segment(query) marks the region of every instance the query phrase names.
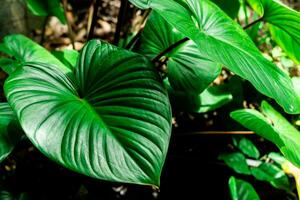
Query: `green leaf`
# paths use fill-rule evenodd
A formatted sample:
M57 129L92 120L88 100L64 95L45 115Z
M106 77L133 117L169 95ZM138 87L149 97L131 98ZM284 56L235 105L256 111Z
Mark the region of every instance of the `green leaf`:
M3 200L16 200L16 197L10 192L4 190L0 190L0 199Z
M240 1L238 0L212 0L212 2L213 2L217 5L229 16L233 19L235 19L237 17L240 7Z
M0 162L1 162L11 153L15 146L18 142L20 140L22 131L21 130L18 122L15 115L12 110L8 104L9 103L0 103Z
M232 168L235 172L242 174L250 175L251 173L251 172L247 164L245 156L242 153L236 152L232 153L226 153L222 154L217 158L224 161L228 167Z
M91 40L81 52L74 73L70 69L64 73L58 66L42 63L28 63L10 76L5 83L5 93L10 104L17 115L21 125L28 137L39 150L51 159L70 169L89 176L105 180L130 183L158 185L169 142L171 127L171 113L168 98L159 76L151 63L143 56L127 51L97 40Z
M34 15L41 16L55 16L62 22L60 23L66 24L66 20L63 7L61 6L60 1L61 0L26 0L26 3L28 8Z
M292 80L294 86L297 94L300 100L300 77L293 77Z
M26 37L22 35L9 35L5 37L4 37L2 45L3 48L0 48L0 53L2 50L2 52L7 54L15 59L14 61L11 61L10 65L4 65L3 69L10 74L15 71L15 70L21 66L22 66L27 62L40 62L52 64L59 66L64 71L68 70L66 66L63 64L49 52L45 49L33 41ZM8 68L11 67L11 69Z
M14 72L18 67L19 65L18 61L12 59L6 58L0 58L0 68L8 74L10 74Z
M300 134L298 130L294 127L278 112L267 103L268 102L263 102L261 107L262 113L255 110L247 109L239 110L235 111L230 114L232 118L240 123L247 128L255 132L261 136L267 139L276 144L286 158L295 165L299 167L300 165Z
M177 107L178 109L182 109L186 111L194 112L199 113L203 113L216 110L217 109L223 106L232 101L233 97L232 94L225 90L224 89L224 85L210 86L199 95L197 94L189 93L176 90L173 89L170 85L166 79L165 81L164 81L169 93L170 100L173 106Z
M151 0L129 0L131 3L139 8L144 9L148 9L149 7L149 3L150 5Z
M280 153L272 152L268 154L268 158L272 159L274 162L280 165L281 165L287 161Z
M252 142L252 141L244 137L238 142L238 148L246 155L252 158L258 159L260 156L259 150L256 147Z
M286 112L293 113L300 113L300 100L295 94L291 80L283 71L262 56L261 52L257 48L249 37L237 23L233 21L219 8L208 0L189 0L183 1L163 0L152 0L150 6L172 25L180 32L194 41L197 45L201 54L208 59L224 65L233 72L242 77L250 81L255 87L261 93L274 99L284 108Z
M260 200L260 199L257 193L251 184L243 180L237 179L235 177L231 176L229 180L229 186L232 200Z
M223 90L223 85L219 85L217 86L212 86L208 88L203 92L199 95L200 100L201 104L199 108L197 111L198 113L202 113L212 111L217 109L223 106L232 101L233 97L231 94Z
M292 60L297 63L300 64L300 57L299 53L300 49L300 40L298 41L297 41L286 32L276 26L270 25L268 26L273 39L275 40L277 44L281 47ZM300 27L300 23L299 21L299 25Z
M1 189L0 192L0 199L3 200L27 200L31 199L27 197L26 194L27 193L22 193L19 195L17 195L12 192L4 190Z
M74 69L76 65L77 60L79 56L79 55L78 51L72 50L65 50L61 51L53 51L52 54L64 64L64 65L69 67L70 69Z
M255 12L261 16L265 15L264 14L264 7L262 1L263 0L246 0L251 7L252 7Z
M188 41L169 52L165 57L168 58L167 67L167 75L170 83L173 89L189 93L199 94L207 88L211 82L212 82L217 78L221 71L221 67L220 65L209 60L202 55L193 41ZM166 49L173 44L183 39L184 35L180 33L169 24L153 10L150 16L141 37L141 45L139 49L139 53L143 54L151 59L155 58L158 54Z
M271 33L272 37L277 43L287 54L294 61L300 65L300 58L299 54L300 48L300 38L299 34L300 30L300 13L292 9L280 2L275 0L261 0L262 5L264 9L264 13L263 17L265 22L267 22ZM260 9L255 8L255 3L252 8L261 15Z
M290 185L289 180L287 176L282 169L281 169L275 165L270 163L263 163L257 167L251 168L251 172L253 176L259 180L268 182L273 186L276 188L283 189L289 191L290 191Z

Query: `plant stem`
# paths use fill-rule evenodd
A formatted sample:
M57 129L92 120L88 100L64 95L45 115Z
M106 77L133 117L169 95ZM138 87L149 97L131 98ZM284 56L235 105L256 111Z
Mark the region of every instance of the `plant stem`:
M121 0L121 4L119 12L117 25L116 28L116 32L115 32L113 44L115 45L119 45L118 44L120 40L122 28L126 17L126 14L128 6L128 0Z
M199 135L250 135L255 133L252 131L196 131L194 132L180 133L176 135L181 136Z
M127 49L131 49L136 43L139 39L144 29L145 24L151 12L151 9L147 9L149 10L146 10L144 15L143 18L141 25L139 28L139 30L137 34L132 38L126 46L125 48Z
M49 16L46 16L46 17L43 24L41 35L40 45L44 45L43 44L45 40L46 28L49 20Z
M144 28L140 29L138 33L132 38L126 46L125 49L131 49L133 47L140 37L142 33L143 29Z
M94 7L93 10L93 14L92 21L91 25L89 29L88 37L87 39L89 40L93 38L94 36L94 32L97 21L98 11L100 7L101 0L96 0L96 1L93 6Z
M67 0L63 0L62 3L63 1L63 5L65 13L66 21L68 29L68 35L71 41L73 49L75 49L75 44L74 37L71 24L70 23L67 13L67 10L68 4Z
M262 21L263 19L263 17L261 17L257 19L243 27L244 30L249 28L250 27Z
M158 62L161 58L174 49L180 45L190 40L190 39L186 37L178 41L171 45L156 56L152 61L153 63Z

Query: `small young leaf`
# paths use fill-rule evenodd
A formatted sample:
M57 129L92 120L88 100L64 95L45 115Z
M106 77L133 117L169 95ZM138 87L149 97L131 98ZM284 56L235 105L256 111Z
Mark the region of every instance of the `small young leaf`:
M256 147L252 142L252 141L244 137L239 141L238 146L238 148L246 155L252 158L258 159L260 155L259 151Z
M27 6L30 11L35 15L40 16L55 16L59 19L61 23L66 24L66 20L63 7L61 6L60 1L61 0L26 0Z
M262 113L255 110L247 109L239 110L235 111L230 114L232 118L240 123L247 128L254 131L254 132L276 144L286 158L290 161L296 166L300 166L300 143L299 145L300 138L300 134L298 130L294 127L278 112L273 108L266 102L263 102L261 107Z
M160 78L151 62L143 56L127 51L97 40L90 40L81 52L75 70L68 69L65 71L53 64L33 62L24 65L7 79L4 86L7 99L15 112L27 136L39 150L51 159L70 169L89 176L105 180L140 184L159 185L161 171L166 155L169 142L171 127L171 115L170 106L167 95Z
M242 174L250 175L251 173L250 169L247 164L245 156L241 153L236 152L234 153L227 153L221 154L218 158L218 159L223 160L226 164L228 166L234 170L236 172Z
M260 200L260 199L257 193L251 184L247 182L236 178L232 176L229 180L229 186L232 200Z
M268 182L273 186L276 188L283 189L289 191L290 191L290 185L289 180L287 176L282 169L281 169L275 165L270 163L263 163L257 167L251 168L251 172L253 176L259 180Z

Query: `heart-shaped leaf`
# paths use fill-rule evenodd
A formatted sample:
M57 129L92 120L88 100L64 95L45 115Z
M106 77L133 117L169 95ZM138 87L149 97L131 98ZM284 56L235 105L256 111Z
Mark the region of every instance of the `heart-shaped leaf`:
M145 57L110 45L101 41L92 40L83 48L74 71L62 71L58 66L42 63L28 63L11 75L5 83L5 93L23 128L28 137L38 149L51 159L71 169L89 176L105 180L141 184L159 185L159 178L166 155L170 136L171 124L171 116L170 107L166 92L162 85L160 78L153 66Z
M187 0L183 1L163 0L152 0L150 6L180 32L194 41L197 45L201 54L206 58L221 64L225 66L238 75L250 81L255 87L259 91L265 95L275 99L288 113L300 113L300 100L295 93L291 80L283 71L262 56L261 52L257 48L249 37L237 23L233 21L219 8L211 2L207 0ZM294 33L299 33L299 31Z
M55 16L64 24L66 23L66 19L65 17L64 10L60 3L60 0L26 0L27 6L30 11L35 15L40 16Z
M9 103L0 103L0 162L4 160L11 152L19 140L20 140L22 131L21 130L19 124L15 115L12 110L8 104Z
M9 74L13 73L16 69L23 65L27 62L40 62L52 64L59 66L62 70L66 71L67 67L63 64L44 48L28 38L22 35L8 35L3 39L3 43L0 44L0 51L12 57L14 59L8 59L0 61L1 65L0 66L3 70Z
M238 110L231 113L232 118L240 123L247 128L254 131L254 132L276 144L286 158L290 161L297 166L300 166L300 132L294 127L278 112L273 108L266 102L263 102L261 107L262 113L255 110L248 109Z
M188 41L168 52L165 57L168 59L167 66L167 75L170 83L173 89L189 93L195 93L197 95L207 88L209 84L215 80L220 73L221 69L220 65L209 60L201 55L196 45L193 41ZM173 44L183 39L184 35L180 33L163 19L160 15L153 11L147 22L141 38L141 45L138 51L151 59L155 58L159 54Z

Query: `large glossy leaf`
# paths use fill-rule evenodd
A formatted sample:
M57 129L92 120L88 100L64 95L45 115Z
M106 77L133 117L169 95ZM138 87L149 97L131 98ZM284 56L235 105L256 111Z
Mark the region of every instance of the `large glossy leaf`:
M251 184L247 182L236 178L232 176L229 180L229 186L232 200L260 200L259 196L258 195L255 190Z
M288 113L296 113L300 112L300 101L297 97L290 79L285 73L272 63L264 58L249 37L236 22L232 21L223 11L211 2L207 0L190 0L180 1L166 0L162 1L158 0L152 0L150 6L156 11L180 32L194 41L197 45L201 54L207 58L225 66L238 75L250 81L255 87L259 91L265 95L275 99Z
M0 52L2 52L12 57L11 60L7 58L5 63L0 61L1 65L0 66L5 71L10 74L14 72L15 70L21 66L22 66L27 62L40 62L53 64L59 66L62 70L66 71L67 69L68 68L57 59L52 54L42 47L33 41L26 37L22 35L8 35L3 39L3 43L1 43Z
M247 128L254 131L254 132L276 144L286 158L294 164L299 167L300 165L300 134L298 130L294 127L278 112L273 108L266 102L262 102L262 113L255 110L248 109L238 110L231 113L231 117L240 123Z
M170 83L173 89L189 93L199 94L210 85L209 84L215 80L222 70L220 65L209 60L202 55L193 41L188 41L169 52L165 57L168 58L167 67L167 75ZM160 15L153 11L146 24L141 39L141 45L138 51L151 59L155 58L158 54L166 49L173 44L183 39L184 35L180 33L163 19Z
M234 153L224 153L219 156L218 159L223 160L226 164L227 165L231 168L236 172L241 174L245 174L250 175L251 173L250 169L247 164L246 158L242 153L236 152Z
M64 10L60 3L60 0L26 0L27 6L30 11L35 15L40 16L55 16L64 24L66 23L66 19L65 17Z
M143 56L115 47L103 42L92 40L84 48L81 53L74 72L70 71L64 72L58 66L42 63L28 63L11 75L5 83L5 93L23 128L28 137L38 149L51 159L75 171L104 180L142 184L159 185L160 175L167 151L169 141L171 125L171 115L169 102L164 88L159 77L151 63Z
M282 169L281 169L275 165L270 163L263 163L256 167L251 169L251 172L253 176L259 180L268 182L276 188L288 190L289 192L290 188L290 185L289 180L287 176Z
M11 152L19 140L20 140L22 131L21 130L18 123L15 115L12 110L8 104L9 103L0 103L0 162L4 160Z

